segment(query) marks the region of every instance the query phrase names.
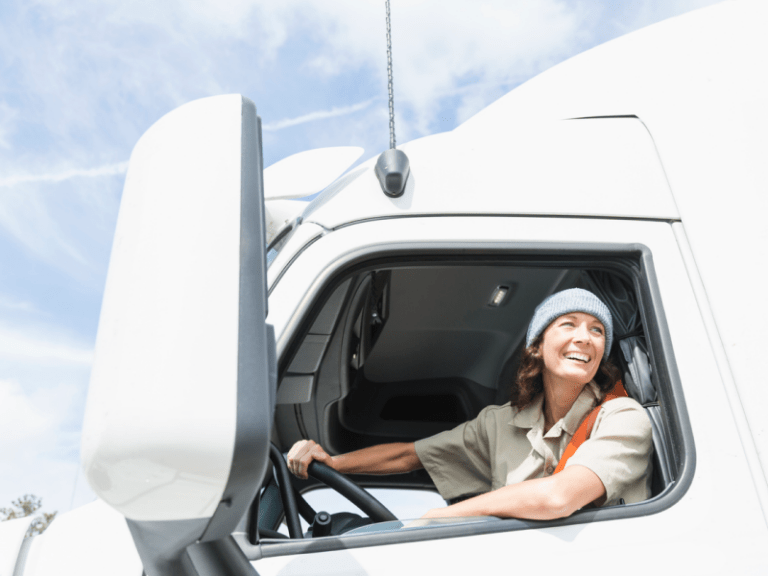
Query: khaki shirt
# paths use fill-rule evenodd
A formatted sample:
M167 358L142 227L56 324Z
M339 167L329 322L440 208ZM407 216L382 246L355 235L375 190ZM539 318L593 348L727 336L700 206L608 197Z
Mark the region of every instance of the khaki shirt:
M506 405L486 407L476 418L453 429L416 442L416 453L442 496L447 500L463 495L483 493L522 481L551 475L579 425L599 401L601 395L595 383L589 383L582 391L567 414L544 435L543 395L539 395L531 404L522 410ZM586 466L599 477L606 489L605 505L617 504L622 497L626 503L640 502L650 496L652 440L650 420L639 403L629 398L618 398L606 403L596 420L590 439L584 442L566 464Z

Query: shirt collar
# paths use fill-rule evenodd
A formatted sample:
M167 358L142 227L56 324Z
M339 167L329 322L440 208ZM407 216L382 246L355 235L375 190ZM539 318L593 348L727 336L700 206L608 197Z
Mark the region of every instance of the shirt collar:
M521 428L532 428L538 423L539 419L543 419L543 394L538 394L530 404L515 414L512 419L511 424Z
M568 412L561 420L563 428L571 435L575 433L581 423L602 397L599 387L591 380L583 389ZM522 428L532 428L540 423L543 427L544 416L543 411L544 394L539 394L530 404L515 414L509 424ZM557 422L553 428L558 426Z

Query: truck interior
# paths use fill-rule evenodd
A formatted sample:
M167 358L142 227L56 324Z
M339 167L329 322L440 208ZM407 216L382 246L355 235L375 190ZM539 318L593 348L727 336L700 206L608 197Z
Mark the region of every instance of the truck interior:
M650 254L641 246L579 248L483 253L430 253L373 257L343 269L319 294L279 363L273 454L286 453L295 441L306 438L315 440L333 455L381 443L412 441L444 431L475 417L486 405L507 403L524 345L526 329L537 304L554 292L573 287L590 289L607 303L613 313L615 339L611 354L629 394L645 407L653 424L654 445L652 499L644 503L616 507L611 516L650 512L648 502L660 501L674 484L687 456L679 452L680 416L685 406L669 384L676 376L671 351L665 343L666 326L655 284ZM279 546L285 537L275 532L286 516L285 498L297 498L298 512L312 525L315 513L300 496L321 484L314 478L304 481L286 475L274 458L275 470L268 476L247 520L249 540ZM436 490L427 472L420 470L402 475L350 477L361 487ZM349 514L332 519L332 527L322 532L330 537L402 529L402 523L371 524L372 520ZM489 519L512 529L521 529L522 521ZM312 538L311 531L299 537Z

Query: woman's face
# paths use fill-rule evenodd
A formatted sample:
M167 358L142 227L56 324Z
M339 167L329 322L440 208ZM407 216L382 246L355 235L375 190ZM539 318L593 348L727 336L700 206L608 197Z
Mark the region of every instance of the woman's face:
M574 384L584 385L594 379L605 349L605 329L602 323L591 315L580 312L572 312L559 317L548 326L544 333L541 347L544 364L544 381L554 379Z

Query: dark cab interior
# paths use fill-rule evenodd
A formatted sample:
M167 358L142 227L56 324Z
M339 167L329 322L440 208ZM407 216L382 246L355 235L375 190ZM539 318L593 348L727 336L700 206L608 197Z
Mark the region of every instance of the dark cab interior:
M537 304L554 292L576 286L597 293L613 310L615 341L611 354L629 394L646 407L654 427L653 499L672 486L682 459L671 450L673 403L665 386L666 363L659 341L664 315L652 296L652 270L642 250L631 247L617 253L610 250L577 252L537 251L513 254L425 254L371 259L346 268L321 292L280 362L273 442L284 453L302 437L316 440L332 455L380 443L413 441L453 427L476 416L488 404L506 404L524 345L526 328ZM268 475L260 504L253 509L252 531L262 530L262 537L274 534L285 514L276 487L280 482L280 473ZM352 477L362 486L435 490L425 470L400 475ZM318 486L318 480L301 481L291 476L292 491L297 495ZM341 522L334 535L368 523L368 519ZM300 510L311 524L313 514L300 499Z

